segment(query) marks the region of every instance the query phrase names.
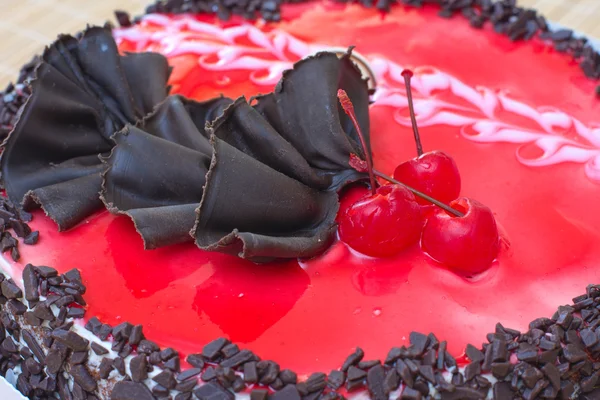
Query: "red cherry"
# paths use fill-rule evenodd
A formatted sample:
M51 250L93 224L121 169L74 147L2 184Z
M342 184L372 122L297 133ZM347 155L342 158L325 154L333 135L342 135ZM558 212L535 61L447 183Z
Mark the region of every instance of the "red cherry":
M419 240L424 222L420 208L413 194L403 186L397 185L383 185L377 189L375 195L367 195L348 208L339 220L339 238L355 250L366 255L374 257L389 257L397 254Z
M396 168L393 174L394 178L444 203L448 203L458 198L460 194L461 184L461 178L455 161L448 155L441 151L431 151L401 164ZM416 199L420 204L425 205L431 203L421 198Z
M412 71L405 70L401 72L405 81L406 91L412 126L418 157L399 165L394 172L393 177L397 180L402 182L430 196L443 203L447 203L457 198L460 193L461 184L460 175L456 163L450 156L443 152L439 151L435 151L423 154L422 146L415 115L412 97L411 86L410 81L413 75ZM429 203L422 199L418 199L419 203L424 205Z
M425 224L421 241L421 246L432 258L459 273L466 275L473 275L484 271L490 267L492 262L497 256L499 249L499 234L495 219L490 209L477 201L472 199L462 197L451 202L450 206L465 213L463 217L458 217L440 209L434 211Z

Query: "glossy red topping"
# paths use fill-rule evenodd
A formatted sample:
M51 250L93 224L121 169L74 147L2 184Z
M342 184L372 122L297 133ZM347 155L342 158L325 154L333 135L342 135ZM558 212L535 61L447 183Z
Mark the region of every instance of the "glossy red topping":
M448 203L458 198L460 194L461 180L457 165L453 158L441 151L434 151L425 153L418 157L398 165L394 172L393 177L398 180L444 203ZM417 197L417 203L424 205L429 205L427 201Z
M413 194L407 189L399 185L385 185L378 188L375 195L368 195L349 207L339 219L339 238L356 251L372 257L389 257L397 254L418 241L424 223L420 208Z
M497 257L500 243L497 225L491 210L476 200L462 197L450 203L450 206L464 213L464 217L458 217L440 209L435 210L426 221L421 242L422 247L432 258L459 273L469 276L480 273L491 267L492 261Z

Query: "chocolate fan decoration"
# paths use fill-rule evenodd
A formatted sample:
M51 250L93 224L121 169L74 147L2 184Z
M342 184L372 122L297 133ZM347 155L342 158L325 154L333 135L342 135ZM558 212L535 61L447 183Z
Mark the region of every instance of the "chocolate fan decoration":
M275 92L260 99L257 108L251 107L243 97L232 103L224 98L202 103L191 102L172 95L137 127L128 126L114 136L116 144L110 156L103 159L106 164L102 194L103 199L111 212L127 214L132 218L148 249L189 240L190 230L199 248L228 253L259 262L280 258L311 257L325 250L332 242L335 232L335 219L339 204L336 191L349 181L365 178L348 165L350 153L360 153L352 126L338 106L336 94L339 88L346 89L357 109L361 124L368 133L368 88L359 71L351 62L349 52L340 59L334 53L320 53L295 65L294 70L285 73ZM215 121L204 127L209 115L218 115L224 104L229 105ZM312 86L309 91L298 86Z
M101 153L108 153L112 147L111 135L128 124L137 122L168 95L167 80L171 72L166 59L159 54L147 53L120 55L109 29L93 27L83 32L79 39L69 36L62 36L45 50L31 85L32 93L21 114L17 124L5 142L1 162L3 184L10 200L29 209L39 205L58 225L60 231L68 229L102 206L98 193L100 189L102 165L97 155Z

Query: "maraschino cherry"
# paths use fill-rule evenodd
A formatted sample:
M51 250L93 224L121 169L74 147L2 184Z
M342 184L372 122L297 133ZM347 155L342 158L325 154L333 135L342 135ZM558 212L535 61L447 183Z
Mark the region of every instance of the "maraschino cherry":
M423 153L419 132L417 126L413 104L410 80L413 74L410 70L404 70L402 74L405 80L407 97L418 157L412 159L399 165L395 170L393 174L394 178L413 187L434 198L444 203L448 203L456 199L460 195L461 183L460 175L455 161L447 154L441 151L435 151ZM427 200L416 198L420 204L428 204Z
M396 255L419 240L424 223L421 213L421 208L413 194L407 189L399 185L391 184L385 184L376 189L375 194L370 194L362 198L347 209L339 222L339 231L340 239L357 251L363 254L374 257L388 257Z
M497 225L491 210L480 202L467 198L462 197L451 202L450 206L465 213L463 217L458 217L438 208L429 216L424 227L421 242L422 247L432 258L459 273L469 276L480 273L489 268L492 262L498 254L500 243Z

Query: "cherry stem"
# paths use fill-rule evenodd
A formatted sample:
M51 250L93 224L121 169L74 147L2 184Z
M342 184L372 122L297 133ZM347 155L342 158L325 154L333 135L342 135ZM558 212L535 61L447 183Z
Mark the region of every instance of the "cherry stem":
M373 165L372 156L367 145L365 137L357 121L353 105L347 94L343 89L338 89L337 96L341 105L345 112L351 120L357 132L366 159L369 176L372 196L376 194L376 182Z
M403 183L381 172L374 170L374 174L379 177L389 182L396 184L401 185L405 187L410 191L417 196L422 198L428 201L446 211L458 217L464 217L463 213L453 208L448 205L437 200L426 194Z
M404 78L405 82L407 99L408 103L412 126L418 156L422 156L423 152L420 136L418 129L417 124L413 103L411 85L411 79L413 75L412 71L408 69L404 69L401 74Z

